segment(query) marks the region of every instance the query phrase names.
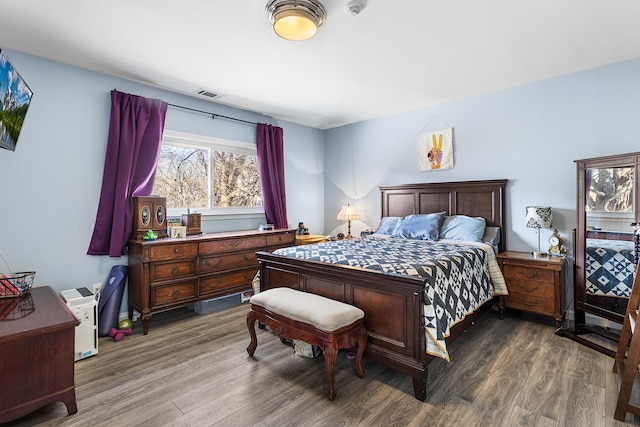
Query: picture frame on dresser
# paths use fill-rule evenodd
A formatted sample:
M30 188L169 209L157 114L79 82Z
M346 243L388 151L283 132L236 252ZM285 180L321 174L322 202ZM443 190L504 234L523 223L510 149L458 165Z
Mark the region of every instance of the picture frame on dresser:
M173 226L171 229L171 235L170 237L174 239L186 237L187 233L187 227L185 226Z

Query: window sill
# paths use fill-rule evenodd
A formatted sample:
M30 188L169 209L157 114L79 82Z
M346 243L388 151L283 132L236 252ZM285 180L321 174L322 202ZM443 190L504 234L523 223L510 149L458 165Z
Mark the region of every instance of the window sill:
M215 219L230 217L237 218L241 217L244 218L263 218L265 214L263 208L230 208L208 209L198 209L193 211L192 213L200 213L203 218L217 218ZM168 209L168 216L180 217L182 215L187 213L187 211L183 209Z

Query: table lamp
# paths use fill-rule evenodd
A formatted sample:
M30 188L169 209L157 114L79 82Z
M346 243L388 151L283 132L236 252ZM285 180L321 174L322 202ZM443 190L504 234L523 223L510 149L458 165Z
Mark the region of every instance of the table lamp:
M533 252L534 258L542 255L540 247L540 228L552 228L552 212L551 207L532 206L528 206L526 209L526 228L533 228L537 229L538 237L538 252Z
M340 211L337 216L337 220L348 221L348 234L344 237L348 239L353 237L351 234L351 221L360 219L358 211L356 207L351 206L349 204L342 207Z

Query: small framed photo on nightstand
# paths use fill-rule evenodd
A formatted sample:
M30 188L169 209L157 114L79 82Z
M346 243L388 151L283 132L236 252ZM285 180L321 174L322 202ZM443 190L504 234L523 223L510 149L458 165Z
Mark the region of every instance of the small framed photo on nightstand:
M185 238L186 236L186 226L173 226L171 229L171 238Z

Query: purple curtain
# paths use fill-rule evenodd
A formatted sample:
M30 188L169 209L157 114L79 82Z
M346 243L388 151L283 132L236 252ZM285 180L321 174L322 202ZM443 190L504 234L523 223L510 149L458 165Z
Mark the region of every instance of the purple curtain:
M282 128L260 123L257 123L257 155L261 188L262 192L263 204L267 223L272 223L277 228L288 228L286 205L284 166L283 133Z
M93 233L88 251L89 255L108 255L115 258L126 254L126 245L132 231L133 224L133 196L147 196L152 192L163 132L167 106L163 101L123 93L113 90L111 94L111 115L101 194Z

